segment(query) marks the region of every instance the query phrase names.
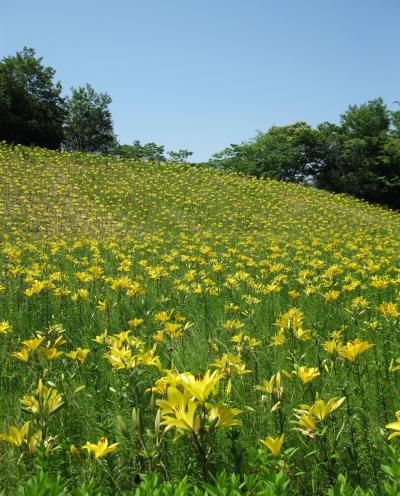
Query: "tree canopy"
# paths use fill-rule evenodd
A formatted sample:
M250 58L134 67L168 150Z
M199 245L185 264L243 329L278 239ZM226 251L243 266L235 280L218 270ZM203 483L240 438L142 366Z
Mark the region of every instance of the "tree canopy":
M164 146L155 144L154 142L143 144L138 140L135 140L131 145L123 144L117 146L114 152L118 157L123 158L139 160L158 161L166 161L164 154Z
M42 64L42 58L37 58L34 49L25 47L22 51L16 53L16 55L3 58L0 62L0 140L27 145L35 145L55 149L59 148L63 135L63 123L65 116L65 109L64 100L61 95L62 87L60 82L54 82L55 70Z
M67 113L64 125L64 138L63 145L66 150L90 153L97 152L106 153L114 147L116 142L116 138L113 129L112 115L109 106L112 101L111 97L106 93L97 93L89 84L76 89L72 88L72 95L66 99L66 105Z

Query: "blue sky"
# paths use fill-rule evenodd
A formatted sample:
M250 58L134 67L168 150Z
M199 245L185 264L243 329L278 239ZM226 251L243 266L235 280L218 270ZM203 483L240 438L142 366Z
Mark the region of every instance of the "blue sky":
M13 54L25 45L36 49L46 65L53 65L65 91L89 82L98 91L107 91L113 99L112 108L115 129L121 143L129 143L136 139L165 145L166 150L185 148L194 151L194 160L206 160L214 152L254 136L257 129L266 130L271 126L304 120L313 125L326 120L336 122L349 104L359 104L381 95L390 107L400 96L400 0L122 0L14 1L0 0L2 22L0 32L0 57Z

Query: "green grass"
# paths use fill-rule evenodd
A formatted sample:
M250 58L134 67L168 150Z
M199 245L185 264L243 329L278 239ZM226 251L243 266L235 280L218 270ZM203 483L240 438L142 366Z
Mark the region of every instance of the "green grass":
M31 432L19 448L5 439L0 444L0 487L12 495L17 483L26 481L41 467L55 479L58 475L71 487L79 487L93 479L106 495L135 490L142 474L157 473L160 480L176 481L186 475L198 482L224 470L264 478L281 471L297 494L325 494L342 473L351 486L376 487L376 494L383 494L381 464L388 463L387 426L399 408L399 371L389 371L391 361L400 356L400 215L344 196L292 185L179 165L141 163L35 149L1 147L0 152L0 322L8 322L13 331L0 333L0 432L7 435L9 427L31 422ZM156 401L166 396L149 391L169 368L175 373L189 372L201 376L225 354L234 355L249 373L225 370L208 401L240 409L241 425L210 430L206 437L207 456L202 458L190 433L156 426L158 407ZM316 402L317 395L324 400L346 397L344 403L305 435L295 429L295 408ZM50 416L22 410L21 397L35 395L39 379L62 394L63 405ZM342 354L328 353L323 345L333 334L340 347L357 338L374 346L350 361ZM121 352L123 346L134 358L153 349L162 366L145 365L141 357L118 371L105 354ZM119 445L112 453L97 459L81 447L96 442L103 436ZM38 334L44 338L38 349L30 351L26 362L11 354L28 347L21 342ZM280 455L274 456L259 440L284 434L286 438ZM280 372L283 393L256 390L256 386ZM315 367L320 374L305 385L293 372L297 366ZM131 334L124 341L94 342L105 331L111 336L129 330ZM91 350L83 364L65 355L79 347ZM160 319L159 312L168 312L168 321L178 324L178 336ZM54 359L45 356L61 336L65 342L56 346L61 355ZM28 445L29 437L41 430L43 439L33 448ZM300 322L281 322L296 307ZM281 331L286 339L280 346L272 346L273 338ZM238 321L238 329L228 330L230 320ZM137 327L129 323L133 319L143 319Z

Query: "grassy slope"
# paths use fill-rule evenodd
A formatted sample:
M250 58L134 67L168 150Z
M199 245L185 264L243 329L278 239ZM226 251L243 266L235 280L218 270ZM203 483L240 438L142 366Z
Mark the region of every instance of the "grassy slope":
M296 468L307 472L307 478L299 478L298 486L310 492L313 484L327 484L326 472L316 465L312 472L304 455L314 450L313 440L301 438L292 430L293 409L314 399L317 392L325 398L345 395L351 408L343 408L332 426L332 449L337 451L334 473L348 470L353 480L369 485L377 475L384 439L379 432L399 408L397 375L386 373L390 360L400 355L397 317L386 316L378 309L382 302L399 303L400 257L400 215L350 198L298 186L187 167L111 161L103 158L1 148L0 153L0 288L0 321L10 321L14 333L0 336L4 343L0 352L3 366L0 385L0 432L29 418L18 403L23 394L34 391L39 375L55 383L69 406L51 421L50 432L57 434L63 448L53 457L65 476L80 481L86 471L75 466L69 454L69 444L80 446L103 435L121 442L116 481L120 488L132 483L132 466L144 470L137 455L118 430L117 415L128 422L133 404L142 408L148 427L153 425L156 410L146 390L159 375L155 370L146 368L140 375L139 393L132 394L132 378L124 372L115 373L104 356L105 349L90 340L106 328L110 335L127 329L130 318L144 319L135 331L150 349L163 325L154 317L162 310L181 315L189 330L175 340L165 334L157 349L164 367L174 364L179 370L205 371L224 353L238 354L252 373L233 376L233 393L228 402L244 410L240 441L246 456L248 471L254 468L260 438L278 435L283 424L287 446L298 446ZM65 330L64 353L80 346L92 349L88 359L82 366L63 357L47 362L35 355L27 364L9 356L22 345L18 342L40 332L51 342L50 325L61 324ZM321 375L307 385L294 376L284 379L283 417L270 413L273 397L263 402L253 387L283 368L291 373L295 364L318 367ZM321 344L335 331L342 330L342 342L358 337L377 345L352 363L328 355ZM294 306L304 314L303 329L311 331L311 340L301 341L289 333L283 346L270 346L272 336L278 332L277 319ZM181 475L190 451L181 440L178 449L167 442L162 460L172 478ZM0 483L10 488L16 478L29 471L29 467L18 465L12 448L0 451L0 461L8 469L0 474ZM213 461L230 469L226 437L220 436ZM240 354L230 338L242 331L260 342L254 349L243 345ZM92 267L100 267L103 275L85 280L76 273L89 274ZM236 320L244 326L229 332L226 321ZM45 285L37 294L26 294L39 281ZM94 462L89 469L99 478L100 468ZM339 290L339 298L330 301L327 293ZM129 296L130 283L141 288ZM367 304L353 303L356 297L364 297ZM371 284L374 280L383 281L381 289ZM129 286L114 283L126 277ZM333 441L342 426L339 443ZM85 389L74 393L83 384Z

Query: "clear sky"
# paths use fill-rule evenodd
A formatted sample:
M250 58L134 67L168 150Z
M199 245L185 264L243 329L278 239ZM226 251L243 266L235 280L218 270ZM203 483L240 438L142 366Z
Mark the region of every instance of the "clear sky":
M185 148L194 151L194 160L206 160L214 152L254 136L257 130L267 130L270 126L304 120L313 125L328 120L335 123L349 104L359 104L380 96L393 108L393 102L400 99L400 0L79 0L0 0L0 57L12 54L26 46L35 48L46 64L54 67L66 93L72 87L89 83L98 91L107 91L113 99L112 110L115 129L121 143L130 143L136 139L165 145L166 150Z

